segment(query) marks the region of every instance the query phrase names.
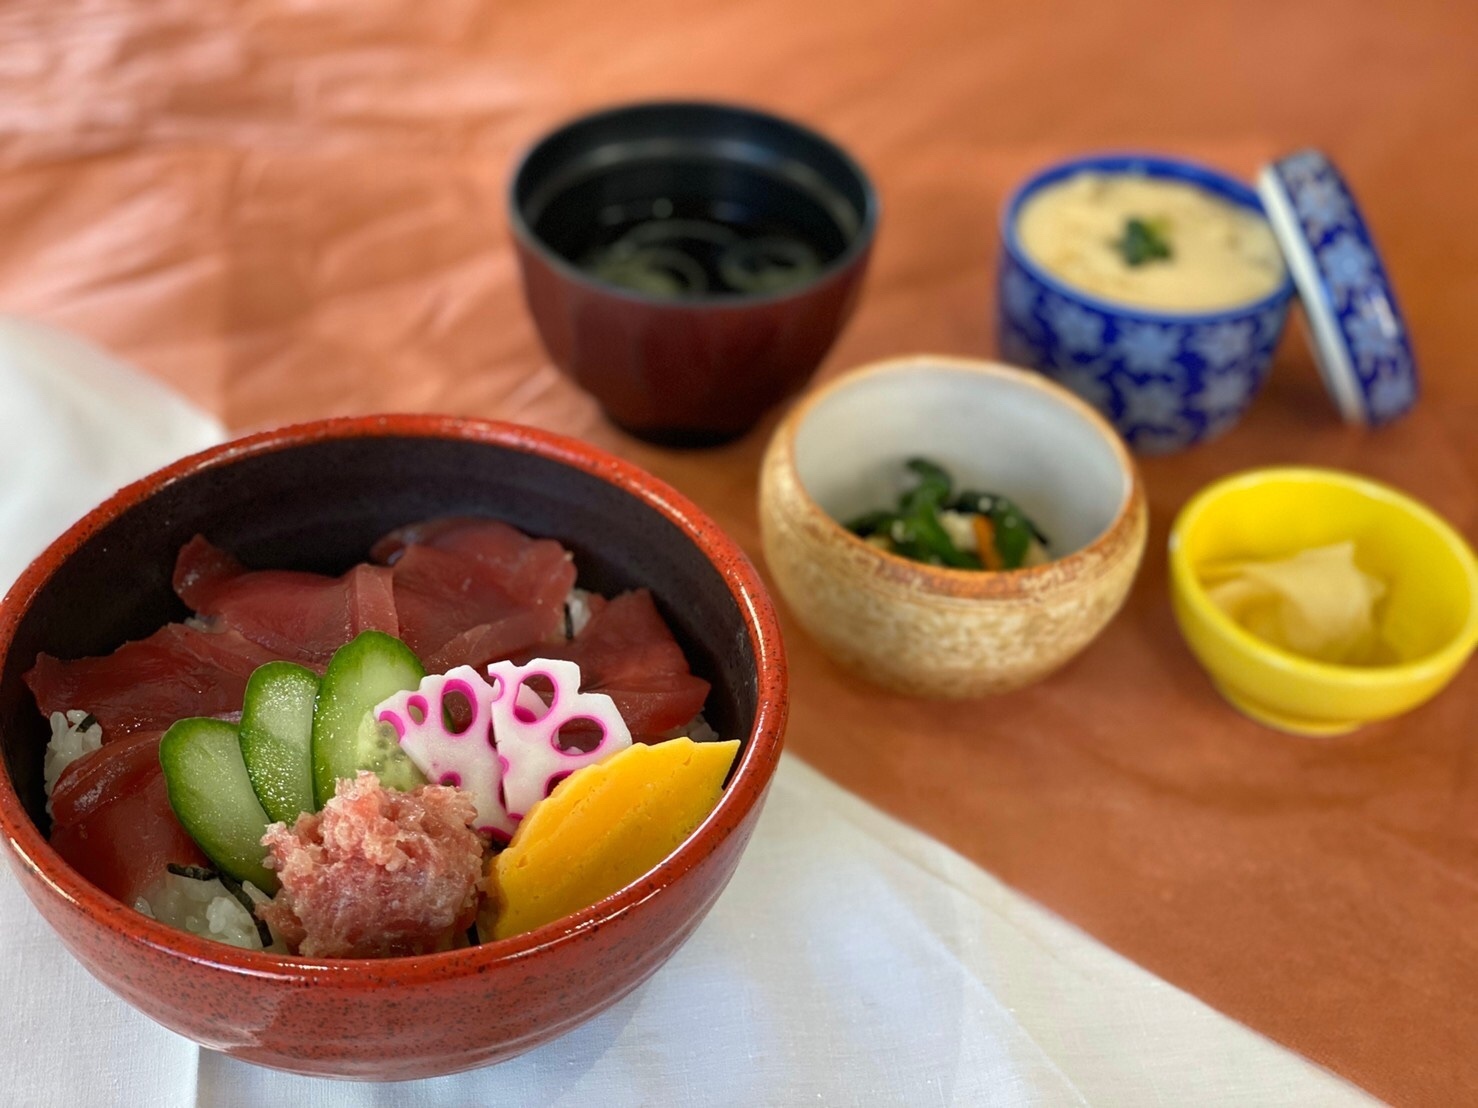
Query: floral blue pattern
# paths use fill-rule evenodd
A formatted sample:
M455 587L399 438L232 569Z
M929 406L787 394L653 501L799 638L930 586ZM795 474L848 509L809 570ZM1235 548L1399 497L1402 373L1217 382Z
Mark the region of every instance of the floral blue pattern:
M1321 178L1326 160L1317 150L1309 149L1294 154L1282 159L1278 166L1279 171L1287 181L1297 183L1301 188Z
M1101 346L1104 340L1105 318L1057 296L1049 296L1043 310L1044 320L1055 332L1061 345L1067 350L1074 353L1092 352Z
M1308 178L1308 183L1300 189L1297 202L1297 211L1304 223L1312 230L1322 233L1336 228L1349 219L1350 209L1348 200L1343 191L1330 180L1315 176Z
M1284 324L1292 292L1290 281L1264 300L1222 311L1194 314L1164 314L1109 303L1072 290L1036 268L1021 253L1009 226L1020 203L1036 188L1080 171L1135 172L1188 180L1240 204L1257 207L1256 195L1243 184L1188 163L1133 155L1108 155L1062 164L1028 181L1008 205L1006 234L998 278L998 340L1001 356L1010 363L1036 368L1098 409L1138 453L1162 453L1183 449L1226 431L1242 416L1261 384Z
M1061 292L1050 290L1007 253L1002 262L997 336L1001 356L1009 362L1036 368L1098 409L1137 452L1148 454L1180 450L1226 431L1242 416L1261 383L1287 314L1288 297L1212 316L1186 317L1186 323L1139 317L1129 308L1111 310L1068 301Z
M1193 350L1202 357L1210 369L1221 370L1231 367L1247 358L1252 351L1255 322L1250 320L1228 320L1207 325L1193 337L1190 344Z
M1073 365L1066 368L1049 370L1049 375L1061 385L1080 396L1101 413L1107 416L1111 415L1115 402L1115 393L1108 380L1101 376L1090 366L1079 366Z
M1375 379L1370 391L1369 400L1372 413L1378 422L1385 422L1407 411L1416 400L1416 379L1410 375L1382 374Z
M1415 404L1419 392L1418 373L1407 328L1369 230L1350 191L1334 165L1317 150L1305 150L1281 160L1272 167L1268 184L1285 194L1313 262L1320 288L1302 290L1308 312L1330 315L1334 335L1346 350L1362 415L1375 426L1399 418ZM1341 372L1335 359L1322 350L1318 353L1326 374Z
M1122 418L1127 425L1136 430L1150 430L1172 426L1178 422L1182 406L1182 390L1176 383L1159 380L1153 380L1125 394Z
M1240 412L1250 400L1252 390L1258 381L1242 374L1226 373L1207 377L1203 383L1201 391L1194 399L1196 407L1211 419L1229 412Z
M1361 310L1350 319L1346 328L1356 365L1360 369L1368 371L1375 369L1382 360L1398 357L1400 352L1400 331L1391 319L1383 314L1371 311L1365 306L1365 310Z
M1123 357L1125 367L1133 372L1163 374L1170 371L1182 340L1176 329L1156 324L1126 323L1120 330L1115 350Z
M1317 250L1319 262L1339 307L1347 306L1356 292L1369 284L1373 276L1375 260L1371 252L1346 231L1335 231L1328 243Z
M1287 314L1287 303L1272 305L1259 316L1256 321L1256 330L1255 345L1259 347L1274 343L1281 331Z
M1004 310L1019 326L1028 327L1039 291L1036 285L1028 279L1019 271L1012 271L1002 282L1002 299Z

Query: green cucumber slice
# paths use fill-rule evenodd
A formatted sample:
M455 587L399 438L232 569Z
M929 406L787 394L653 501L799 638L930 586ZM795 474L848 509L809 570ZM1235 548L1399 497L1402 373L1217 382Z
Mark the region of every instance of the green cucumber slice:
M335 652L320 683L312 727L312 754L315 797L319 808L334 796L338 779L354 778L359 770L374 771L386 787L408 790L425 783L425 778L401 749L393 728L372 719L372 708L395 693L416 688L426 673L413 652L401 641L383 632L365 631Z
M162 737L159 750L169 802L182 826L220 870L242 882L249 881L270 895L278 889L278 878L262 864L267 851L260 841L270 820L254 791L242 757L237 728L228 722L207 718L191 718L175 722Z
M253 789L270 819L292 825L300 813L316 811L312 756L312 727L319 680L310 669L280 660L260 666L252 674L246 687L239 733L241 752Z

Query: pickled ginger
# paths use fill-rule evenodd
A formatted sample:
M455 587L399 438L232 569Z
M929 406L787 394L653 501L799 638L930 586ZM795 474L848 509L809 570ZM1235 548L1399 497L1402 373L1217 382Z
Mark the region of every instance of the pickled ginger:
M1374 662L1381 643L1374 611L1387 590L1384 582L1357 566L1353 541L1304 550L1284 559L1222 563L1202 569L1202 577L1210 599L1250 632L1280 648L1321 662L1354 665Z

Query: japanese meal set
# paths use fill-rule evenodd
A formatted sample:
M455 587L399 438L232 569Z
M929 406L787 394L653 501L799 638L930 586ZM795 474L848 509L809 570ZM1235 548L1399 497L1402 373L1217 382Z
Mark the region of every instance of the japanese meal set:
M476 421L386 417L293 427L206 452L128 488L83 519L28 569L0 606L0 817L22 885L74 953L104 982L157 1020L211 1047L298 1072L388 1080L456 1071L509 1057L569 1029L634 989L697 926L739 860L778 757L788 690L775 617L748 559L681 495L616 459L552 435ZM1000 364L927 355L902 358L846 374L801 399L775 430L759 474L761 540L772 578L800 626L849 671L908 695L973 698L1042 679L1089 646L1123 604L1139 570L1149 524L1143 481L1130 452L1167 453L1214 439L1241 418L1264 380L1296 289L1309 316L1322 373L1343 416L1372 426L1398 418L1416 401L1416 363L1382 265L1344 181L1323 156L1307 151L1269 167L1257 189L1178 159L1123 155L1081 159L1038 173L1006 203L999 282ZM601 113L554 131L515 170L509 208L530 307L553 358L633 434L664 445L708 445L741 435L809 378L853 308L879 216L875 192L851 157L814 132L753 111L700 104L651 104ZM1327 470L1247 472L1194 498L1171 533L1170 591L1184 637L1227 700L1251 717L1294 734L1333 734L1411 709L1450 681L1478 642L1478 562L1455 529L1395 490Z

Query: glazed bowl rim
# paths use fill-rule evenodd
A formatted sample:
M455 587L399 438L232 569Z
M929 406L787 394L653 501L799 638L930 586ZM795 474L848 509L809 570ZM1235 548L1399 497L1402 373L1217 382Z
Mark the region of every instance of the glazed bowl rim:
M1075 563L1092 564L1110 549L1144 506L1143 484L1139 469L1123 440L1101 414L1076 395L1035 372L995 361L952 355L920 353L869 362L844 373L805 394L786 415L774 434L771 447L787 470L809 516L829 534L841 539L855 555L868 558L888 571L889 576L924 583L931 594L967 601L1006 601L1052 592L1065 570ZM1081 417L1105 441L1117 463L1125 488L1112 520L1087 545L1040 565L1000 571L985 571L930 565L879 549L854 534L822 508L798 475L794 455L795 441L804 422L822 401L865 379L905 375L922 369L935 369L983 380L1002 381L1036 390ZM1091 580L1098 575L1086 575L1069 581Z
M505 192L509 228L516 241L564 279L591 292L645 307L675 311L744 310L797 300L845 277L865 260L875 239L881 212L880 193L858 160L838 143L812 127L785 116L745 104L705 99L659 99L634 100L572 115L546 129L525 145L516 157ZM857 182L865 200L857 228L842 252L805 281L777 292L716 294L687 298L664 297L599 281L552 249L529 225L518 199L520 184L531 160L549 144L579 126L642 111L665 109L697 109L762 119L793 131L835 156Z
M1455 669L1478 644L1478 560L1462 535L1435 511L1397 488L1364 476L1327 467L1303 466L1270 466L1241 471L1216 480L1197 492L1178 512L1167 539L1170 579L1174 592L1218 638L1242 655L1292 677L1340 688L1400 687L1441 677ZM1391 506L1418 521L1438 538L1464 571L1470 598L1467 620L1440 648L1422 657L1390 665L1368 666L1343 665L1311 659L1273 645L1244 628L1211 600L1198 578L1185 545L1191 530L1229 494L1285 481L1315 484L1352 491Z
M1292 299L1296 291L1289 263L1283 258L1283 278L1271 294L1219 308L1181 312L1150 308L1109 299L1071 285L1039 264L1021 245L1017 231L1021 206L1043 187L1086 171L1140 175L1188 182L1258 214L1271 227L1271 221L1254 188L1232 176L1195 159L1133 151L1108 151L1077 156L1053 162L1035 171L1011 191L1002 209L1000 231L1003 248L1012 260L1049 291L1106 315L1165 325L1195 326L1258 314Z
M673 853L631 883L593 905L522 935L447 952L383 959L325 959L244 950L156 922L93 886L57 855L24 808L7 769L0 767L0 831L19 864L36 875L52 895L128 942L233 973L319 985L361 986L367 981L405 984L483 971L493 965L517 962L569 943L627 913L688 873L745 819L762 800L778 761L788 708L784 650L773 606L755 569L738 545L684 495L634 464L583 442L547 431L505 422L459 417L408 414L329 418L263 431L211 447L162 468L123 488L74 524L27 567L0 602L0 659L4 658L31 603L71 555L100 530L171 485L205 471L228 467L240 460L343 439L406 438L478 443L528 454L573 468L628 494L665 518L718 570L741 616L756 661L756 714L734 773L715 808Z

